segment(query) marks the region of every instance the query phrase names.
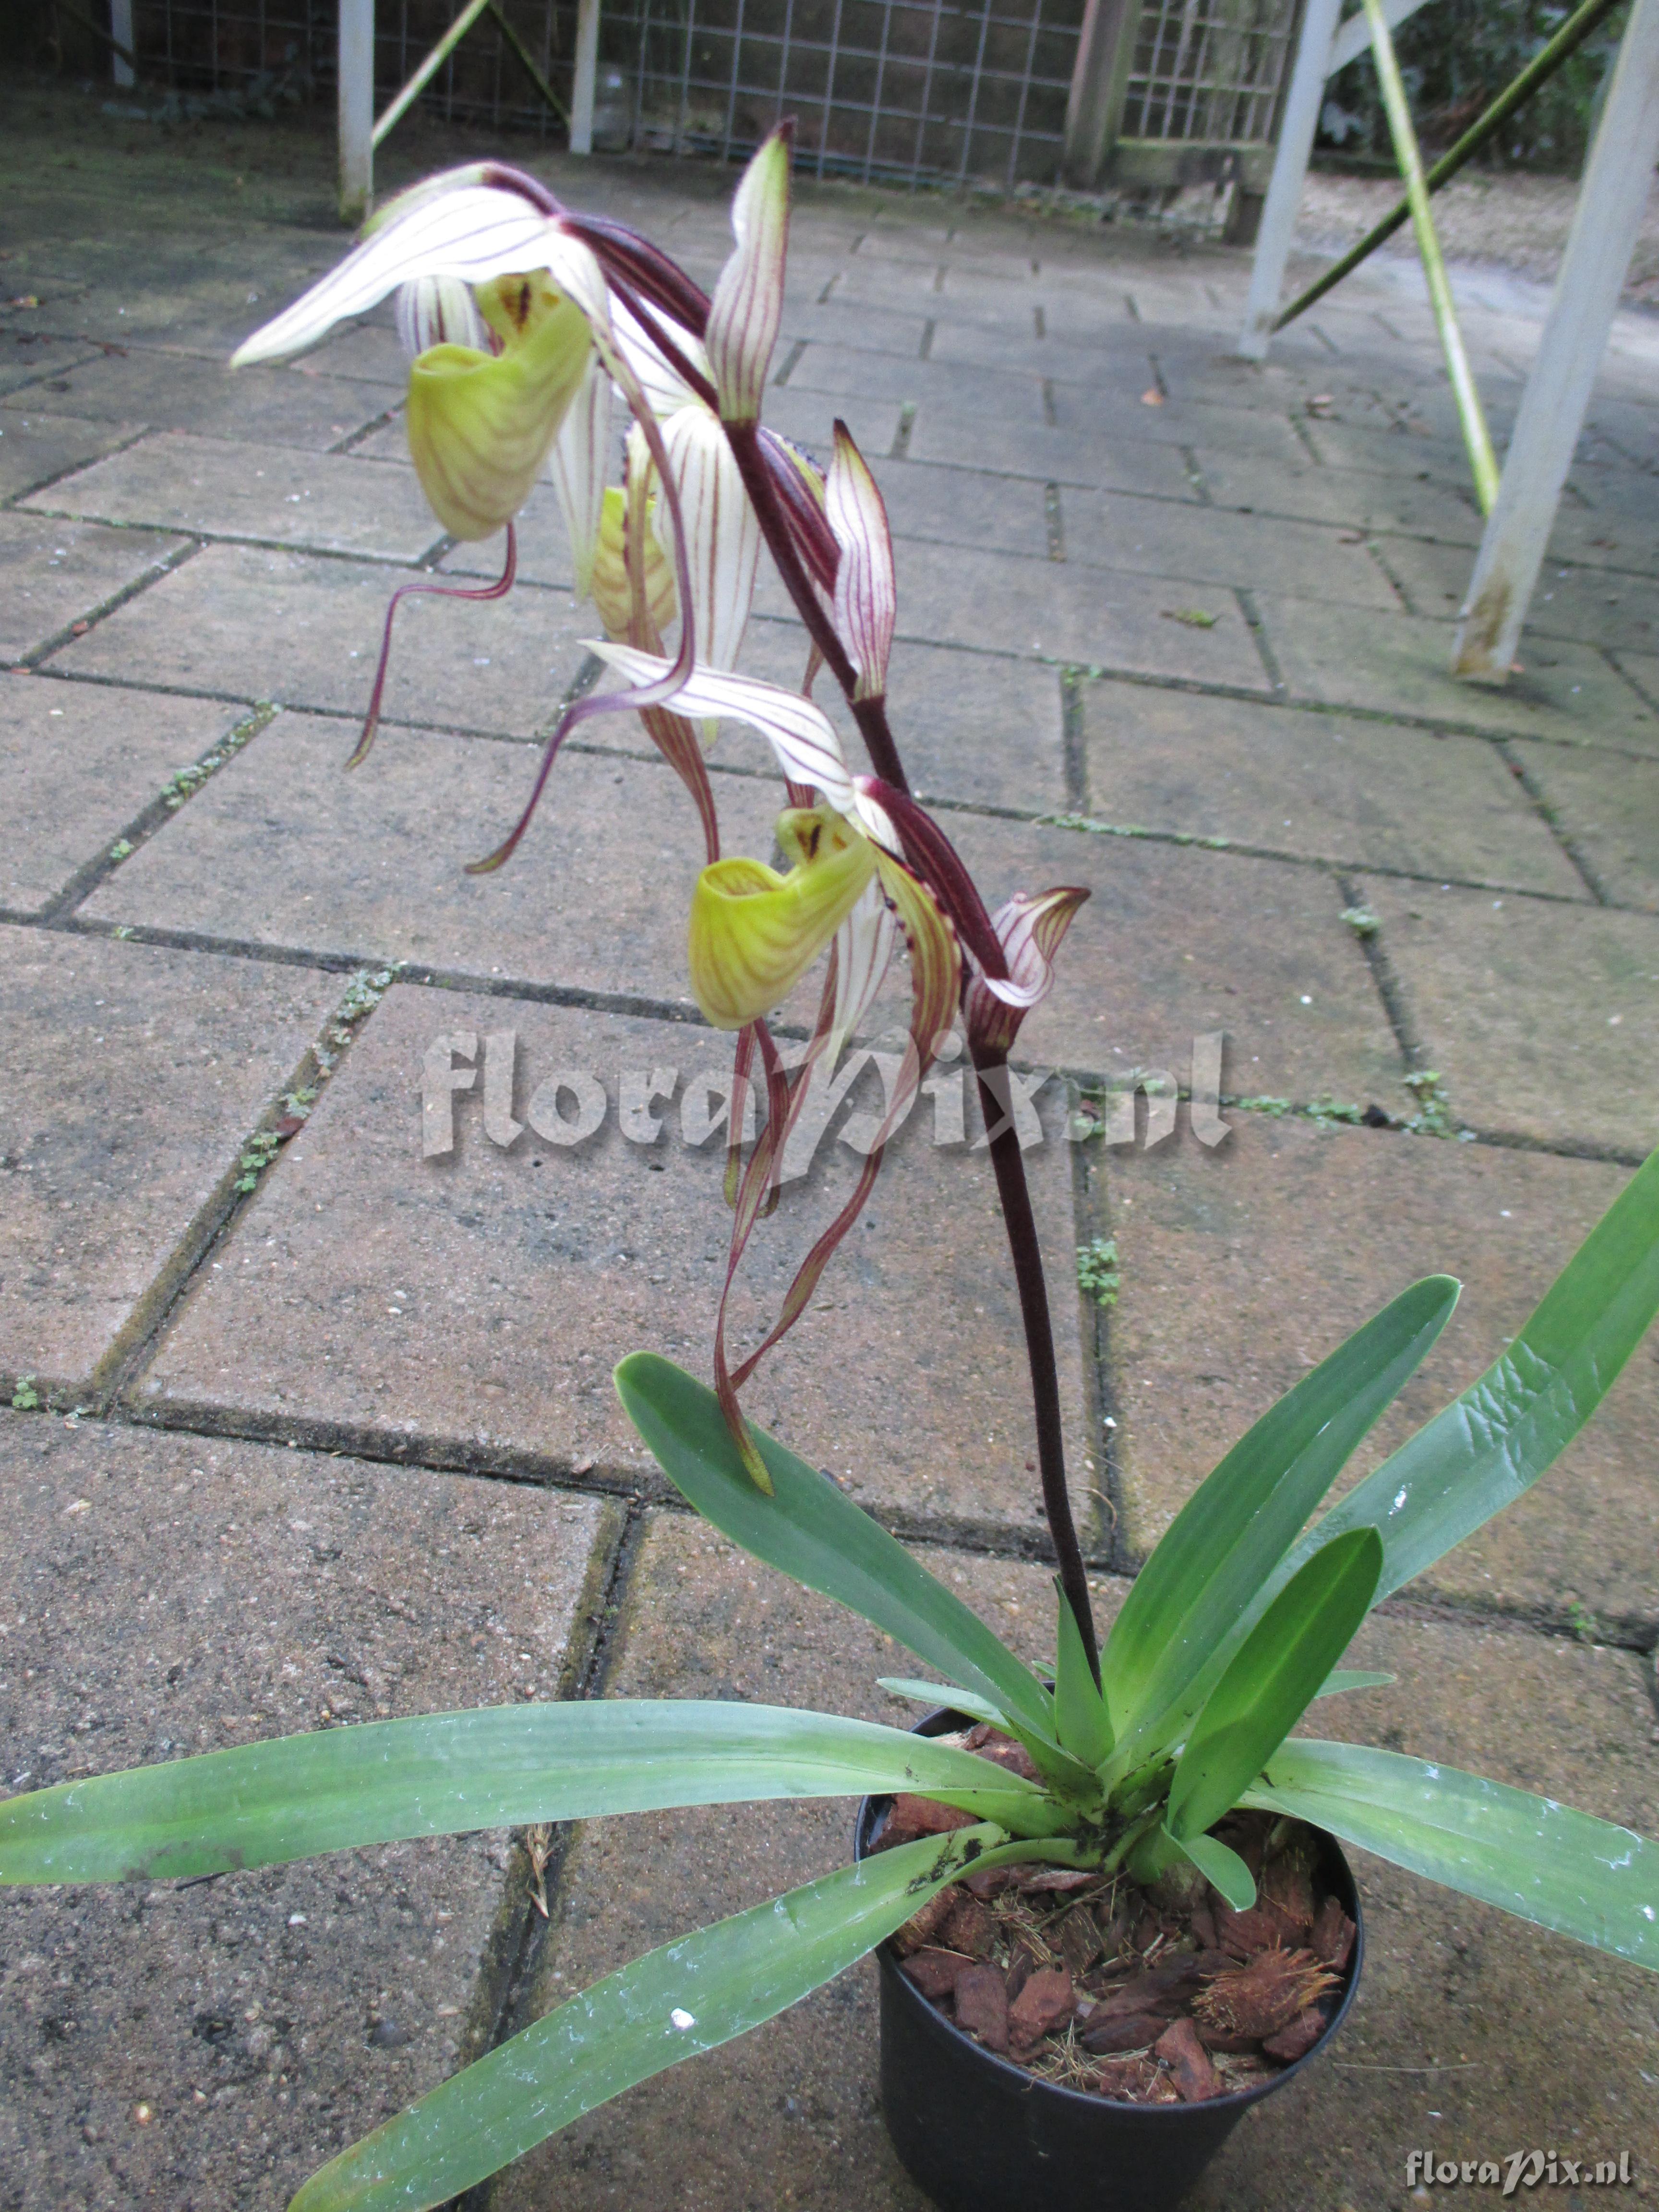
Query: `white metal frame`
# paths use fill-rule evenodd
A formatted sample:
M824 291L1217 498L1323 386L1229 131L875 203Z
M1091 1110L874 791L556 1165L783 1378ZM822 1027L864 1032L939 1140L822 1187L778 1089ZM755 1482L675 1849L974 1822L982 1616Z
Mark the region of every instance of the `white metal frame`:
M1509 675L1627 273L1659 152L1659 0L1634 0L1587 164L1548 316L1517 414L1496 502L1486 527L1452 655L1454 675L1501 684Z

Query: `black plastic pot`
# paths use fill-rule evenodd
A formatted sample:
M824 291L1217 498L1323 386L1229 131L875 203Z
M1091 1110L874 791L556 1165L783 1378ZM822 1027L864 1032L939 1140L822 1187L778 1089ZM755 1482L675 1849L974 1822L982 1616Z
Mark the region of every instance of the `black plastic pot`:
M1364 1926L1353 1876L1334 1838L1317 1831L1322 1845L1322 1880L1356 1924L1356 1938L1345 1982L1325 2034L1307 2053L1270 2081L1201 2104L1146 2106L1120 2103L1041 2081L980 2045L938 2011L902 1974L890 1943L878 1949L882 2103L890 2136L909 2175L944 2212L1164 2212L1180 2202L1249 2108L1277 2094L1325 2050L1352 2002L1364 1961ZM861 1803L854 1838L855 1856L866 1856L890 1799L871 1798ZM917 1724L918 1732L935 1735L970 1723L947 1711L935 1711Z

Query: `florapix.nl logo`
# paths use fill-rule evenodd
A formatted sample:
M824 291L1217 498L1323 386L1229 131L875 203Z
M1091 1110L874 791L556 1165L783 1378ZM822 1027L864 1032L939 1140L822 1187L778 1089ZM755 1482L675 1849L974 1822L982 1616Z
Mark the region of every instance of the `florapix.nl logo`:
M757 1068L739 1085L731 1062L714 1064L701 1031L688 1029L688 1065L526 1066L516 1030L453 1030L434 1037L423 1055L421 1077L422 1158L435 1161L456 1153L459 1109L472 1105L490 1145L510 1150L527 1129L549 1146L576 1152L612 1121L631 1146L656 1146L672 1120L682 1145L696 1151L715 1140L751 1142L766 1112L766 1085ZM927 1139L935 1148L978 1152L1011 1127L1025 1151L1048 1140L1039 1105L1046 1097L1066 1102L1057 1123L1064 1141L1155 1147L1177 1134L1183 1086L1170 1068L1139 1066L1099 1087L1080 1085L1054 1069L996 1067L975 1079L959 1034L951 1030L938 1041L932 1067L917 1087L905 1081L908 1040L854 1046L812 1086L785 1146L780 1180L787 1184L805 1177L827 1143L867 1158L896 1098L911 1092L890 1134L918 1113L930 1119ZM1185 1088L1186 1125L1199 1143L1214 1148L1231 1133L1220 1111L1224 1032L1215 1030L1192 1040ZM778 1056L786 1069L799 1066L808 1046L781 1043Z

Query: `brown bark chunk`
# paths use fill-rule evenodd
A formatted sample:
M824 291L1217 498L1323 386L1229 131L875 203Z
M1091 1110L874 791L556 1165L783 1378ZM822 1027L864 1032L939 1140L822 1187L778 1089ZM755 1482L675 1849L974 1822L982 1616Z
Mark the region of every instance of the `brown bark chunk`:
M1308 1950L1268 1949L1243 1965L1216 1976L1194 2002L1197 2015L1226 2032L1260 2039L1273 2035L1336 1984L1334 1975Z
M1208 2055L1199 2040L1193 2021L1184 2017L1171 2023L1155 2045L1156 2055L1168 2065L1181 2098L1187 2102L1202 2101L1221 2094L1221 2084Z
M981 1960L988 1957L994 1948L999 1927L995 1917L983 1904L958 1887L948 1891L949 1908L940 1930L940 1940L951 1949Z
M1074 1975L1083 1975L1103 1953L1103 1940L1094 1914L1085 1906L1073 1908L1049 1935L1049 1939L1064 1957Z
M1356 1933L1355 1923L1348 1917L1335 1896L1326 1899L1314 1922L1309 1945L1316 1955L1337 1972L1346 1967L1352 1951Z
M1285 2063L1290 2063L1305 2055L1324 2032L1327 2021L1316 2006L1304 2010L1286 2027L1264 2040L1261 2047L1267 2055Z
M1120 2102L1172 2103L1177 2100L1177 2093L1170 2077L1146 2057L1109 2059L1097 2070L1096 2088L1100 2095Z
M951 1901L949 1890L944 1890L937 1893L896 1932L892 1941L901 1958L933 1942L939 1934L949 1913Z
M1153 2044L1170 2022L1160 2013L1115 2013L1103 2020L1093 2016L1079 2039L1090 2053L1101 2055L1142 2049Z
M1006 2053L1009 2047L1009 2010L1006 1979L1001 1971L994 1965L969 1966L954 1986L957 2023L995 2053Z
M920 1949L902 1961L901 1970L923 1995L934 2002L954 1990L957 1981L973 1963L968 1958L949 1950L931 1947Z
M975 1815L914 1795L905 1794L895 1797L875 1845L878 1850L890 1849L922 1837L945 1833L975 1823Z
M1071 2017L1075 2002L1070 1973L1063 1967L1033 1972L1008 2009L1008 2026L1011 2045L1019 2055L1028 2055L1043 2038L1065 2024Z
M1274 1944L1279 1937L1279 1923L1273 1911L1260 1904L1242 1913L1221 1903L1212 1910L1218 1948L1242 1960Z

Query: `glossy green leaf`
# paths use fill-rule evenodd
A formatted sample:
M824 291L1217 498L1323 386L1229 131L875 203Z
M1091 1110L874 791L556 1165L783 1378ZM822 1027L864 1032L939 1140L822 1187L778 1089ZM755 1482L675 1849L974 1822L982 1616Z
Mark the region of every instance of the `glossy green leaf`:
M1303 1819L1410 1871L1607 1952L1659 1970L1659 1844L1626 1828L1486 1778L1401 1754L1361 1746L1297 1739L1284 1745L1243 1802L1250 1806Z
M1164 1830L1168 1840L1191 1862L1236 1911L1248 1911L1256 1902L1256 1885L1248 1865L1237 1853L1213 1836L1204 1832L1182 1840Z
M698 1511L750 1554L867 1619L964 1689L983 1696L1051 1742L1054 1724L1048 1694L1037 1680L961 1600L923 1569L907 1550L825 1477L751 1423L751 1434L774 1483L774 1497L763 1495L744 1471L713 1390L659 1355L640 1352L626 1358L615 1370L617 1388L629 1416L666 1474Z
M273 1864L321 1852L422 1836L698 1804L900 1790L927 1794L1026 1830L1051 1831L1055 1816L1033 1785L974 1754L894 1729L813 1712L730 1702L623 1699L493 1708L315 1732L64 1784L0 1802L0 1883L156 1881Z
M1091 1771L1099 1770L1113 1749L1113 1732L1102 1692L1094 1679L1073 1610L1058 1581L1055 1584L1058 1613L1057 1658L1054 1708L1055 1729L1061 1747Z
M1393 1674L1338 1668L1333 1671L1316 1693L1316 1699L1348 1692L1391 1686L1397 1679Z
M1638 1170L1551 1287L1517 1338L1476 1382L1339 1503L1298 1548L1297 1559L1329 1536L1367 1524L1380 1530L1385 1549L1379 1600L1424 1571L1535 1482L1591 1416L1659 1310L1659 1151Z
M1166 1824L1172 1836L1184 1843L1206 1831L1229 1811L1286 1737L1348 1644L1371 1603L1382 1557L1381 1543L1374 1530L1353 1531L1322 1548L1280 1593L1233 1656L1200 1712L1171 1781Z
M1176 1705L1239 1625L1349 1456L1432 1346L1455 1304L1459 1286L1449 1277L1431 1277L1408 1288L1275 1404L1231 1450L1176 1516L1136 1579L1113 1626L1103 1658L1107 1698L1125 1765L1146 1753L1150 1729Z
M1000 1706L992 1700L960 1689L952 1685L916 1678L878 1678L878 1686L893 1695L932 1709L945 1708L975 1722L982 1722L1007 1732L1010 1724Z
M1003 1840L995 1828L973 1828L900 1845L650 1953L596 1984L436 2088L313 2175L292 2200L291 2212L429 2212L628 2087L767 2021L866 1954L988 1845Z

